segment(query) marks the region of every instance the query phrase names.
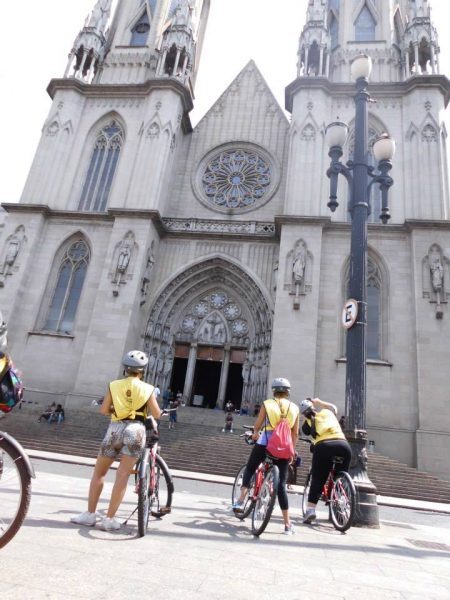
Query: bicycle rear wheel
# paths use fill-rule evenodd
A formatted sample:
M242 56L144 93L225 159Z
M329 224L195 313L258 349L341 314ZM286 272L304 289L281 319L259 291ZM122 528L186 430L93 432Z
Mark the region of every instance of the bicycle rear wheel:
M311 486L311 470L310 470L307 475L304 485L304 488L302 502L302 510L303 516L305 516L307 508L308 498L309 491Z
M264 478L256 500L252 516L252 533L256 536L261 535L265 529L270 519L274 506L278 488L279 480L279 470L276 465L272 465L268 470Z
M149 481L150 483L150 465L146 456L145 459L145 468L143 476L139 477L138 488L138 529L139 537L145 536L147 531L150 512Z
M255 475L253 475L250 481L250 485L244 500L243 510L238 512L234 512L235 516L241 520L245 519L251 512L254 506L253 494L255 481ZM242 485L244 472L246 467L244 464L238 472L235 479L232 490L232 506L236 503L240 496L240 492Z
M174 488L172 477L169 469L167 465L160 455L156 454L156 459L154 485L149 489L150 503L150 511L152 516L160 518L171 512L172 496L173 496Z
M31 478L28 472L21 453L5 439L0 435L0 548L4 547L16 534L23 522L27 513L31 497Z
M333 488L331 492L329 508L331 521L337 530L344 532L351 527L354 517L356 509L356 489L353 480L347 472L340 472L335 476Z

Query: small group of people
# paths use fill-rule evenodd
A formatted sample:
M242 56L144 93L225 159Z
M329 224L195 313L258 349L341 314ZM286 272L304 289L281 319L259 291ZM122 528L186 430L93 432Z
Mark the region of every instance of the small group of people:
M337 409L335 405L323 401L318 398L303 400L299 407L290 400L291 383L285 378L275 378L272 383L272 397L263 402L255 421L252 439L255 443L245 469L239 498L231 508L236 512L242 511L252 476L266 457L266 448L274 431L282 419L287 420L292 435L292 445L294 449L298 438L300 412L304 419L301 431L313 439L312 477L304 523L310 523L316 519L316 506L329 473L335 456L342 456L343 462L338 466L338 470L348 471L351 457L351 450L337 418ZM287 491L289 470L290 465L296 465L296 455L289 458L274 458L273 462L279 468L279 481L277 495L284 522L284 534L292 536L295 532L289 514L289 504Z
M182 393L179 389L175 395L169 387L163 394L163 410L168 410L169 414L169 430L174 429L177 423L177 410L180 406L184 406Z
M224 427L222 428L222 432L226 432L233 433L233 425L234 419L233 415L234 411L234 405L229 399L225 405L224 409L226 414L225 419Z
M38 419L38 422L42 422L42 420L46 421L46 422L50 423L54 422L58 424L65 420L65 413L64 409L61 404L57 404L54 402L47 406L43 412Z
M114 461L120 459L106 516L101 519L100 527L106 531L119 530L120 523L115 516L124 496L129 476L144 448L146 438L145 421L150 416L157 420L165 413L159 407L155 387L142 381L149 358L144 352L136 350L128 352L123 358L124 377L109 384L100 409L101 414L112 417L101 446L89 487L87 511L71 518L72 523L93 527L99 518L96 510L108 471ZM242 511L252 476L265 458L267 446L278 425L282 420L288 423L294 449L298 438L300 413L304 418L302 431L313 438L312 480L304 522L311 523L316 517L315 509L335 455L344 459L338 470L348 471L351 455L351 451L336 416L337 410L334 405L316 398L303 400L299 407L290 400L291 385L286 378L275 378L272 383L272 397L264 401L260 408L254 426L252 439L255 443L246 466L239 498L231 508L237 512ZM289 467L296 466L296 457L294 453L290 458L273 458L279 470L279 481L277 495L283 518L285 535L294 535L294 528L289 515L289 503L287 491ZM181 400L178 395L169 397L167 407L172 417L169 428L174 427L176 422L176 409ZM232 416L234 407L230 401L225 407L227 414Z

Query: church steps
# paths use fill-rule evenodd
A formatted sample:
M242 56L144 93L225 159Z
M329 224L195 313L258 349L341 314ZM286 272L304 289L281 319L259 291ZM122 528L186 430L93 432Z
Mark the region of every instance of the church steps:
M171 468L233 477L248 457L250 449L238 435L242 429L237 425L233 434L222 433L223 414L212 411L217 422L210 424L202 424L187 422L198 412L195 408L185 421L180 419L175 429L169 431L167 421L162 421L160 428L161 436L161 454ZM0 428L8 431L18 439L26 448L96 458L99 445L107 426L107 420L96 412L86 410L84 414L71 415L63 424L37 423L37 417L43 410L26 408L25 410L16 411L0 423ZM368 467L370 478L376 486L378 494L428 501L450 503L450 482L442 481L430 474L422 473L395 460L376 454L368 454ZM298 469L297 483L301 485L305 479L311 460L311 455L307 446L299 442L297 449L302 457L302 466Z

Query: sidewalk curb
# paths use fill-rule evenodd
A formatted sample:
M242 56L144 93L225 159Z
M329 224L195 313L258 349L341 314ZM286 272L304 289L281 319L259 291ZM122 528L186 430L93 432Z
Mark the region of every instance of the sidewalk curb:
M382 506L386 506L446 514L450 514L450 504L429 502L403 498L384 496L377 496L377 503ZM38 459L81 466L92 467L95 465L96 459L80 456L68 455L36 450L24 449L30 458ZM171 472L174 478L192 480L208 483L212 483L228 485L233 485L234 481L233 477L171 469ZM297 493L303 493L303 486L293 486L293 491ZM117 469L119 462L113 462L112 468Z

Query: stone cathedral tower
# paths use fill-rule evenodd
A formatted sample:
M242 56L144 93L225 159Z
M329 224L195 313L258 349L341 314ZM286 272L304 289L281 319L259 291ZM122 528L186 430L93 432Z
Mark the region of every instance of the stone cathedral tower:
M449 100L450 82L440 71L438 37L431 18L431 0L310 0L298 50L296 79L286 88L287 119L253 61L249 61L193 130L189 119L210 0L119 0L113 15L110 0L98 0L75 39L63 77L49 82L52 104L20 202L5 206L9 214L0 243L0 305L10 325L10 347L25 375L29 397L47 402L49 395L73 409L103 394L106 381L119 375L121 354L131 347L145 348L150 358L147 378L163 388L181 389L188 404L214 407L230 400L248 410L264 399L271 376L289 377L295 399L315 394L344 407L345 341L339 318L347 290L350 230L346 184L339 184L339 209L331 216L327 208L329 160L324 140L324 126L338 118L351 125L344 158L352 159L354 106L350 64L361 51L372 56L370 142L386 131L397 141L390 198L392 219L386 227L379 222L380 194L372 188L369 232L368 323L368 431L380 452L449 477L450 434L446 365L450 359L450 238L447 137L442 115Z

